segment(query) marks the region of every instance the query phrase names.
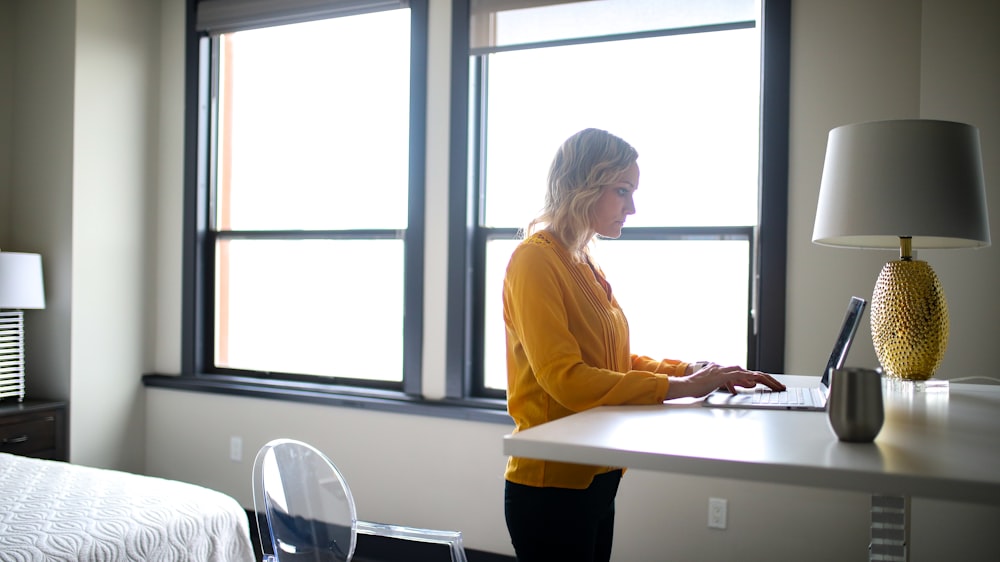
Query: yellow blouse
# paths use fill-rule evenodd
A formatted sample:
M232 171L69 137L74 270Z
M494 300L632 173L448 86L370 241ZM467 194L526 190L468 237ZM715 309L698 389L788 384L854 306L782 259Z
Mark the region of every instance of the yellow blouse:
M508 387L507 392L508 411L515 423L515 432L601 405L656 404L663 401L669 387L668 377L685 374L687 363L674 360L656 360L630 353L628 323L600 269L574 260L562 244L550 234L542 230L522 241L513 253L507 269L503 290L503 314L506 327ZM509 457L505 474L506 480L525 485L582 489L588 487L594 476L616 468L574 464Z

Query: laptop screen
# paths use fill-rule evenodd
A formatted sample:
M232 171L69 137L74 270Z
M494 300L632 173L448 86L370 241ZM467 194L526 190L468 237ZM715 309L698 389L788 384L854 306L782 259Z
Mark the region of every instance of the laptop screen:
M823 372L821 380L822 385L828 387L830 370L843 367L867 303L864 299L855 296L850 299L846 313L837 338L826 367Z

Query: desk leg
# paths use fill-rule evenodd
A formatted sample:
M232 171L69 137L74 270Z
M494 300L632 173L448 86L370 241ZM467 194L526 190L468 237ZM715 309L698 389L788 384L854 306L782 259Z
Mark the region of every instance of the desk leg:
M874 495L871 498L871 523L869 553L869 561L894 562L909 562L909 544L910 500L908 496Z

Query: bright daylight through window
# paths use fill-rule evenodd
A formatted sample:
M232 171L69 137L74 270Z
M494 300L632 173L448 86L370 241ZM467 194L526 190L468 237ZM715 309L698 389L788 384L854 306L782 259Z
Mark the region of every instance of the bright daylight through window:
M594 251L630 321L633 352L653 356L746 365L753 322L755 233L758 224L761 84L759 7L753 0L714 3L647 0L600 0L587 3L493 1L471 3L470 112L470 176L478 214L477 250L486 269L482 284L481 364L485 393L506 387L504 327L499 303L504 270L518 233L541 207L548 165L559 143L576 131L590 127L608 130L638 148L641 178L635 198L637 213L629 218L621 240L599 240ZM533 4L537 7L504 10L504 4Z
M550 161L564 139L584 128L604 128L637 148L641 172L635 206L619 240L599 240L593 250L629 320L633 352L660 358L713 361L779 370L783 359L787 144L788 0L189 0L186 71L184 295L182 370L191 376L169 378L169 384L270 397L505 422L506 364L501 288L507 262L522 230L541 208ZM450 21L452 37L440 34Z
M219 34L216 40L217 139L214 181L215 284L214 365L221 369L400 382L403 378L404 241L408 222L410 59L410 13L407 8Z

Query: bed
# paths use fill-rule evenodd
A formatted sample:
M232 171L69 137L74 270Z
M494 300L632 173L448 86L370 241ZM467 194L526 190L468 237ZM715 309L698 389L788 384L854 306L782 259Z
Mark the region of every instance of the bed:
M152 562L251 562L255 559L245 510L232 497L210 489L182 482L110 470L0 453L0 562L64 561L83 562L147 561Z

